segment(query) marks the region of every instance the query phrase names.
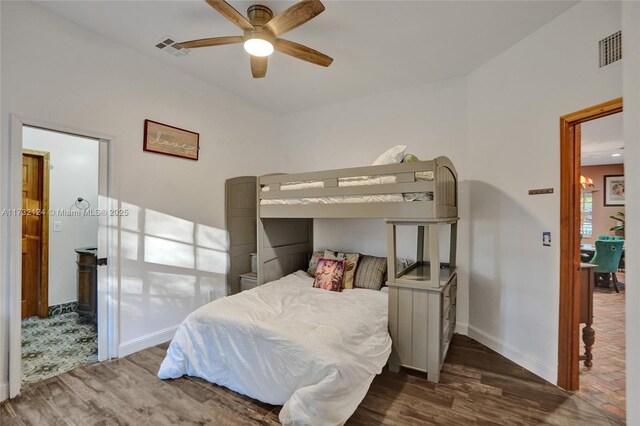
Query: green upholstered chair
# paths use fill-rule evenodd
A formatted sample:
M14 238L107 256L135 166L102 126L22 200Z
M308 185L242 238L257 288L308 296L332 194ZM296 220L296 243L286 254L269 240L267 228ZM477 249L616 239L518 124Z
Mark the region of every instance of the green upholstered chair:
M597 240L595 243L595 254L593 258L589 263L598 265L594 272L601 277L606 277L608 283L610 275L615 291L619 292L617 279L616 275L622 254L622 250L624 245L624 240Z
M624 237L622 236L601 235L600 235L599 234L598 240L607 241L624 241Z

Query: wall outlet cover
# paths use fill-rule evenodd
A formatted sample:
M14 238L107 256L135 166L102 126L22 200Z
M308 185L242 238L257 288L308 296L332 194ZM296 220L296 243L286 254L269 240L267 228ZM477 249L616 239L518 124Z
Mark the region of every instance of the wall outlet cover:
M61 221L54 221L53 224L53 232L61 232L61 230L62 226Z

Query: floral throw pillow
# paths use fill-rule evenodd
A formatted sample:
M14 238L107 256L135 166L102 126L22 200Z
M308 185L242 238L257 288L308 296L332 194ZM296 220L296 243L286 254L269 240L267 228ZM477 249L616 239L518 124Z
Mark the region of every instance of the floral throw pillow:
M342 259L346 260L345 270L344 274L343 283L343 289L353 289L354 285L354 280L356 268L359 257L359 253L350 253L336 252L329 250L325 250L323 257L327 259Z
M346 261L344 260L322 258L318 261L313 287L338 292L342 291L342 285Z

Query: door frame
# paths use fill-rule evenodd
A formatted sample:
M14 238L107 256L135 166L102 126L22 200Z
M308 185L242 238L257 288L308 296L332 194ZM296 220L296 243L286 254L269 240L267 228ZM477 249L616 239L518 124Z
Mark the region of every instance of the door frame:
M580 191L579 187L580 165L580 144L576 137L577 126L585 122L622 112L623 108L623 98L619 98L596 105L560 117L560 284L559 317L558 368L558 386L571 391L579 390L579 357L580 347L579 336L580 296L579 285L580 243L579 233L580 221Z
M3 201L7 203L6 209L15 209L21 207L23 127L34 127L89 138L96 139L99 143L99 208L109 210L119 210L118 176L113 169L113 159L116 155L117 137L93 131L10 114L10 141L7 156L0 157L2 163L0 169L6 170L2 176L2 180L7 182L8 197ZM109 259L108 265L100 267L98 286L98 360L101 361L117 357L120 337L118 276L119 264L119 241L118 237L119 217L108 215L99 217L98 236L98 255ZM21 382L21 237L22 229L20 217L8 215L7 222L7 240L0 243L4 258L7 262L9 306L9 354L9 397L12 398L20 394Z
M49 214L43 214L41 219L40 240L40 261L41 265L40 282L38 289L38 295L37 310L39 318L44 318L48 317L48 280L49 258ZM49 199L50 195L49 190L50 171L49 167L50 159L50 153L43 151L23 149L22 154L40 158L42 169L41 195L42 199L42 203L41 210L45 212L49 211Z

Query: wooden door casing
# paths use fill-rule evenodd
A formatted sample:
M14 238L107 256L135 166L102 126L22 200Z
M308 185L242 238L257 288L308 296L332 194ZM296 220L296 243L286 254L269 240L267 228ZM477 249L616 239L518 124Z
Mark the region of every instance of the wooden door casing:
M580 293L579 288L580 242L580 211L579 207L580 193L579 179L580 175L580 149L581 123L618 113L623 111L623 99L619 98L560 117L560 262L558 368L558 386L570 391L579 390L579 354L580 350L579 339Z

